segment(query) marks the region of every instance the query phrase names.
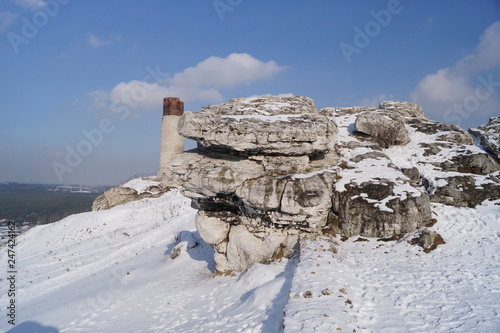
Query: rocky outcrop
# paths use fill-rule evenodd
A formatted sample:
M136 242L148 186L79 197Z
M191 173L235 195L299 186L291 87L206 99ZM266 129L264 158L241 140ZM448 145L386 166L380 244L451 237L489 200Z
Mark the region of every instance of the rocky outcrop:
M440 245L446 244L442 236L435 232L436 231L431 231L425 228L418 231L413 235L412 234L408 242L412 245L417 245L423 248L424 253L428 253L436 249Z
M383 148L387 148L393 145L406 145L410 140L408 133L405 127L404 118L398 113L386 111L377 111L375 112L365 112L358 115L355 124L355 130L368 135L376 140Z
M404 117L419 118L424 118L424 113L421 106L417 104L412 103L403 101L385 101L379 104L379 109L380 109L398 113Z
M95 211L106 210L119 205L145 198L157 197L164 193L164 189L160 187L160 182L154 181L146 181L141 182L149 186L145 188L133 188L134 182L132 181L120 186L112 188L105 192L94 200L92 210Z
M221 115L205 113L186 112L182 118L179 127L179 133L185 137L198 141L203 147L218 148L243 153L247 155L267 154L294 155L311 155L332 149L336 139L336 126L334 122L324 116L315 113L265 116L261 115Z
M481 145L482 145L498 158L500 158L500 116L496 116L489 119L489 123L485 125L481 126L477 128L473 128L469 129L470 133L479 139Z
M418 229L431 220L430 202L427 193L415 187L411 182L391 161L387 155L377 152L362 153L351 158L346 168L340 173L341 177L336 184L336 190L333 194L333 210L339 218L338 229L344 236L361 235L371 237L385 237L404 234ZM372 174L367 177L360 177L360 174Z
M435 183L430 183L426 178L423 183L432 193L431 198L433 202L460 207L468 207L472 208L486 200L495 200L500 198L500 174L499 172L486 176L476 176L471 174L455 175L449 175L435 178Z
M318 112L310 98L295 96L265 96L235 99L223 104L204 108L199 113L186 112L180 121L179 133L198 142L199 148L177 155L172 162L172 172L182 185L184 195L190 198L197 209L196 226L202 239L214 248L216 268L219 272L244 270L255 263L290 256L300 234L329 233L346 237L354 236L399 238L424 227L431 221L430 201L460 206L474 206L485 200L500 197L499 161L474 145L470 134L455 126L426 119L420 106L409 102L387 101L376 107L326 108Z

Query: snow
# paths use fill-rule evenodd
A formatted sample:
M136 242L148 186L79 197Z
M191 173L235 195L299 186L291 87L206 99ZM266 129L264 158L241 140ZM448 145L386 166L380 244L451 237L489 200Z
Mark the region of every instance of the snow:
M367 242L355 242L358 236L352 237L344 243L321 238L303 241L301 257L292 282L291 298L286 308L285 332L333 332L340 328L345 332L452 332L500 332L500 275L499 234L500 228L500 207L489 202L477 210L466 208L455 208L437 204L432 205L438 222L431 230L436 230L448 242L427 255L421 248L409 245L406 238L400 241L384 242L369 238ZM304 298L303 292L312 291L313 298ZM324 289L332 291L331 295L322 295Z
M149 178L137 178L133 179L120 186L122 187L126 187L134 189L140 194L146 192L150 192L147 190L151 187L156 186L160 186L161 182L153 179L156 179L156 177L153 177Z
M440 233L447 243L427 255L419 247L409 245L406 240L385 242L369 239L365 242L355 242L357 236L343 242L336 238L301 239L301 253L269 265L257 264L245 272L231 276L214 275L213 250L201 240L194 227L195 210L191 209L189 200L181 196L177 189L158 197L132 202L103 211L73 215L53 224L34 227L17 238L16 255L17 276L16 285L17 325L14 330L4 315L0 323L0 332L217 332L280 332L283 325L285 333L353 331L363 332L500 332L500 257L500 200L486 202L476 209L432 205L437 222L432 229ZM6 282L3 276L0 285L0 305L5 308L9 301ZM5 245L0 252L3 271L7 272L7 253ZM173 260L170 255L174 248L181 249L180 255ZM311 291L312 298L304 298L305 291Z

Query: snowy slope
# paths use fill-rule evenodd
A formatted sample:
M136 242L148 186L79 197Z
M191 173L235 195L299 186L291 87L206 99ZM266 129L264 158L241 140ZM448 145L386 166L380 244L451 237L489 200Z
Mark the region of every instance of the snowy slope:
M407 241L409 236L399 241L386 242L369 239L365 242L354 242L360 237L352 237L346 242L332 242L322 238L313 241L307 240L303 242L301 258L294 277L290 293L292 297L286 308L285 332L333 332L339 330L346 332L463 332L500 332L500 255L499 251L500 225L500 206L479 207L481 212L467 208L455 208L434 203L433 208L438 223L431 229L441 234L447 243L427 254L419 247L409 245ZM312 292L312 298L303 297L306 291ZM331 295L324 295L325 288L331 291ZM337 248L333 252L328 249Z
M200 239L194 227L195 212L188 201L175 190L155 199L145 199L115 207L109 210L74 215L54 224L36 227L17 238L17 280L16 285L17 325L14 329L2 314L0 332L280 332L284 321L286 332L333 332L337 331L360 332L500 332L499 268L500 208L491 204L477 210L434 205L438 223L432 228L440 233L448 243L427 254L403 240L399 242L379 242L375 239L363 242L332 240L304 240L300 255L268 265L259 264L236 276L213 276L213 250ZM8 303L7 284L4 278L1 282L0 303L4 309ZM2 246L0 260L6 273L7 251ZM174 248L185 250L174 260L169 256ZM305 291L311 291L311 299L303 296ZM326 288L332 293L326 295L321 294Z

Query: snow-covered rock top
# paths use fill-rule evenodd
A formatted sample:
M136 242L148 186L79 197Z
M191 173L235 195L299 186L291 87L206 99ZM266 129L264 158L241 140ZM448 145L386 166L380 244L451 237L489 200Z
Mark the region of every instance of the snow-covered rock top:
M500 116L490 118L489 123L479 127L470 129L469 132L478 138L481 144L498 158L500 158Z
M307 97L288 95L283 95L279 96L258 96L238 98L234 99L222 104L202 108L201 113L205 113L215 115L262 115L267 116L285 114L295 114L316 113L317 111L313 100Z

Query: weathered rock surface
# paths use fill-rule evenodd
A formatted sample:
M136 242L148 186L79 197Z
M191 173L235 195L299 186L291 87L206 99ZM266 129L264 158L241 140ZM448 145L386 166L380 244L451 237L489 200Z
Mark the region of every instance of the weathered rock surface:
M355 130L368 135L375 139L383 148L387 148L393 145L406 145L410 140L408 133L405 127L405 123L403 117L399 114L394 112L380 111L375 112L365 112L358 115L355 124Z
M112 188L105 192L94 200L92 208L93 211L106 210L119 205L127 203L133 201L139 200L144 198L157 197L164 193L164 190L158 186L152 186L144 191L139 192L135 189L122 186Z
M413 186L408 178L393 164L388 156L379 152L370 152L356 155L351 158L346 168L339 174L341 178L336 182L336 190L333 194L333 210L337 217L336 225L340 233L345 236L363 235L369 237L388 237L413 231L423 226L431 220L430 204L428 195ZM370 176L362 176L365 170L369 170Z
M199 211L196 217L196 228L203 240L207 243L211 245L216 245L224 241L228 242L227 241L227 237L230 229L230 224L226 223L212 214L208 214L203 211Z
M198 141L202 146L225 149L250 154L310 155L328 151L332 149L336 140L337 131L335 122L326 117L316 113L274 115L270 116L254 115L216 115L205 112L186 112L181 118L179 125L179 133L185 137Z
M412 103L403 101L383 101L379 106L379 108L385 110L399 113L400 114L405 117L421 118L425 116L421 106L417 104Z
M179 128L180 134L198 141L200 148L177 155L172 164L172 171L182 184L184 194L193 199L193 206L200 210L196 219L196 226L202 238L215 249L215 262L217 271L243 271L255 263L290 256L300 234L332 232L343 236L396 237L419 230L431 222L430 201L471 208L485 200L500 198L500 166L497 159L473 145L473 137L459 127L426 119L420 106L409 102L387 101L375 107L327 108L317 112L312 100L298 96L237 98L221 105L207 107L198 113L185 113ZM432 247L437 236L422 232L422 243L425 250Z
M435 232L436 231L431 231L425 228L416 233L413 238L411 238L408 242L413 245L417 245L423 248L424 252L428 253L436 249L439 245L446 244L442 236Z
M479 139L481 144L482 145L498 158L500 159L500 116L491 117L488 124L474 128L469 129L469 132Z
M288 96L265 96L245 97L233 99L225 103L217 105L202 108L201 113L206 113L214 115L262 115L266 116L279 115L294 115L312 113L316 113L317 111L313 100L307 97L290 95Z
M475 176L470 174L445 176L436 178L436 183L430 184L426 179L424 183L430 191L430 195L431 201L444 204L460 207L468 207L472 208L486 200L497 200L500 196L500 173L484 176Z
M213 197L220 195L232 194L243 183L247 180L257 178L265 175L264 168L259 162L234 155L220 152L203 149L195 149L176 156L172 162L172 171L179 179L182 183L188 197L194 198L201 197Z

